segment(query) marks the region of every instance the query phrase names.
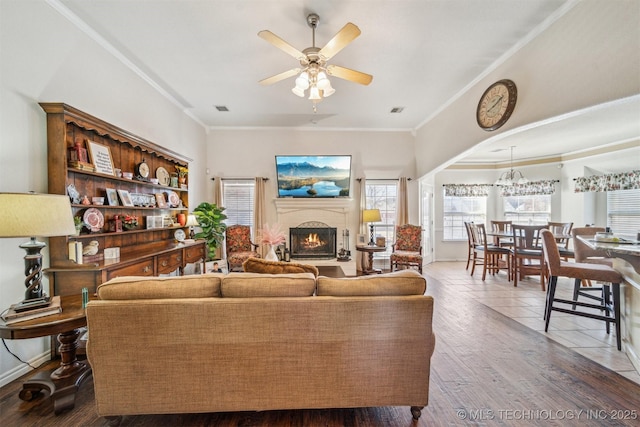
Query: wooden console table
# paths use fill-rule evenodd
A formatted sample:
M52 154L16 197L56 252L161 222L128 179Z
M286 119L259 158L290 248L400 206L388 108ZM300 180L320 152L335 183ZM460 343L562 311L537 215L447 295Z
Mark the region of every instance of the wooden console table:
M7 339L27 339L58 335L59 349L61 360L60 367L52 371L39 373L32 377L23 384L23 388L19 394L20 399L27 401L35 399L43 389L48 389L54 402L54 410L56 414L74 407L76 393L83 382L91 376L91 369L87 362L77 360L76 353L81 328L86 326L86 318L81 295L61 296L62 313L8 325L0 320L0 337Z

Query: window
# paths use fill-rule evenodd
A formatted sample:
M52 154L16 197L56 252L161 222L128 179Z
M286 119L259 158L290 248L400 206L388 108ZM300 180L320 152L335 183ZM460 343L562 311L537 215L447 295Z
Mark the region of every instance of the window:
M509 196L503 197L504 218L519 224L546 224L551 218L551 195L525 195L523 196Z
M383 257L389 257L391 250L391 244L395 239L394 234L395 230L397 191L397 181L375 181L375 183L369 182L366 183L366 209L380 209L381 221L374 224L374 231L375 235L385 237L387 244L387 250L384 252L375 253L374 257L378 258ZM369 240L369 236L367 236L367 241Z
M626 234L634 236L640 231L640 190L634 190L607 191L607 225L614 232L620 234Z
M253 218L255 186L255 181L252 179L239 179L235 180L222 180L223 192L223 201L222 205L226 208L224 212L228 218L224 222L228 225L247 225L253 228Z
M487 196L475 197L444 196L443 223L443 241L467 240L467 233L463 222L472 222L485 224L486 219Z

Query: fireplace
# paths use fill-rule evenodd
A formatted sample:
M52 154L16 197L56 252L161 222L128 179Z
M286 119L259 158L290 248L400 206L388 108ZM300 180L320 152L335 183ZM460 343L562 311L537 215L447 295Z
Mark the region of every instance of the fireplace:
M337 233L337 229L328 226L327 224L315 222L307 222L290 229L290 238L291 258L305 259L329 259L337 257L337 241L336 237Z

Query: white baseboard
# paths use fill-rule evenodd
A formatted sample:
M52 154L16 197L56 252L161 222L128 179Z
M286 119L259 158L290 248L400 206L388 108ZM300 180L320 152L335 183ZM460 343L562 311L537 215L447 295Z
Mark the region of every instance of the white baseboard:
M25 364L20 364L14 368L1 374L0 377L0 388L8 384L33 370L31 367ZM44 363L49 362L51 355L48 350L29 360L30 364L37 367Z

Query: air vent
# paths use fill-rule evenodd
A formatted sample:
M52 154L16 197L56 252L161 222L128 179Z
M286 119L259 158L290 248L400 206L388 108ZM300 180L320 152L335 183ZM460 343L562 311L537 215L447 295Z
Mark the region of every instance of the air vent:
M215 106L216 109L221 112L227 112L230 110L225 106Z
M390 112L393 113L401 113L404 109L404 107L393 107Z

